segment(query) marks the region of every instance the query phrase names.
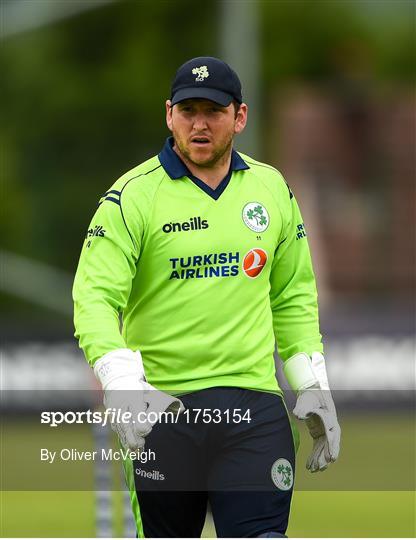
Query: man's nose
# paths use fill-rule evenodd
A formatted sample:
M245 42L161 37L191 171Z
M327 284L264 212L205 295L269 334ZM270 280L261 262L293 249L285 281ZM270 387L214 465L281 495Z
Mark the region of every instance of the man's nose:
M195 114L195 115L193 119L193 127L195 131L200 131L206 128L207 126L207 120L205 114L201 113Z

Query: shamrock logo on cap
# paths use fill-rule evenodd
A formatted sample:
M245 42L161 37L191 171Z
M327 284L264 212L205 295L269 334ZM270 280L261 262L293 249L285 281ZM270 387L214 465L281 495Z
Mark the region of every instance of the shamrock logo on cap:
M206 64L202 66L198 67L192 69L192 74L197 75L196 79L194 80L197 82L201 82L210 75L209 74Z

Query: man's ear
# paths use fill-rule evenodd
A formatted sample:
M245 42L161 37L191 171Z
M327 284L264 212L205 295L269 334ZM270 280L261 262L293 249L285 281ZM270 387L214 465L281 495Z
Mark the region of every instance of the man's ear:
M235 134L239 134L243 131L245 127L247 122L248 108L246 104L242 103L238 109L236 117L234 130Z
M172 115L173 107L170 100L166 100L166 123L169 130L172 131Z

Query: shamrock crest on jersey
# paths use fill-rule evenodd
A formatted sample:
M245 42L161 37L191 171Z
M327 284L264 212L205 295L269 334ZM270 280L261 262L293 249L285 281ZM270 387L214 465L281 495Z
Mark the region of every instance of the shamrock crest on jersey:
M273 482L277 488L283 491L289 491L293 485L293 470L291 464L288 460L284 458L279 458L272 466L271 471L271 475Z
M269 217L268 213L266 209L261 203L255 202L250 202L244 206L242 216L244 222L248 228L255 232L262 232L266 230L269 224Z
M206 65L198 67L192 69L192 74L197 75L197 76L195 80L197 82L201 82L210 75L209 74L209 73Z

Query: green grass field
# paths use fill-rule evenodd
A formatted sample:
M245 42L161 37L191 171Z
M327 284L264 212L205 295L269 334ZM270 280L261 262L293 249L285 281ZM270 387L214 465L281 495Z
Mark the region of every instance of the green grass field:
M302 433L302 442L298 457L297 483L298 489L294 495L288 535L294 537L414 537L416 532L415 523L415 450L414 425L412 415L371 415L366 417L351 415L342 419L343 439L342 453L338 463L324 473L315 476L304 471L304 463L309 450L309 438ZM39 447L55 448L72 446L87 448L91 443L91 435L87 426L72 426L59 434L53 430L46 431L33 423L3 422L1 434L2 484L0 507L1 537L95 537L94 491L87 490L93 479L91 463L72 464L64 462L50 470L51 465L39 464ZM121 492L116 490L112 495L114 513L114 536L121 535ZM37 481L42 488L45 471L50 475L49 483L55 490L34 490ZM214 537L216 532L211 519L208 515L203 537ZM115 490L119 487L118 463L112 463ZM82 491L74 489L80 484L79 476L83 474ZM60 483L75 490L58 490ZM10 480L16 478L16 490ZM33 489L24 489L25 483ZM15 475L19 468L23 473Z
M296 492L292 504L291 518L287 535L291 537L415 537L415 497L413 492ZM1 499L2 515L1 535L9 537L95 537L94 508L94 497L92 492L4 492ZM203 537L215 537L215 530L212 519L208 516ZM114 535L121 535L120 516L114 526Z

